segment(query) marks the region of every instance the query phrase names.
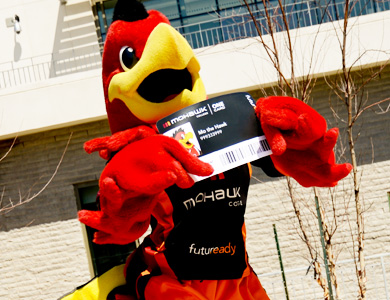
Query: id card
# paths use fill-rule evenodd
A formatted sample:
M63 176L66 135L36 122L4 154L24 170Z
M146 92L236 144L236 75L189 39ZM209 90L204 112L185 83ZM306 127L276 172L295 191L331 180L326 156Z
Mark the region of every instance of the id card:
M247 93L234 93L206 100L187 107L168 116L162 119L157 122L157 128L161 134L175 138L192 154L199 157L199 159L212 165L214 169L212 176L258 159L272 154L270 147L264 135L254 110L255 102L251 96ZM193 179L197 181L207 178L190 174Z

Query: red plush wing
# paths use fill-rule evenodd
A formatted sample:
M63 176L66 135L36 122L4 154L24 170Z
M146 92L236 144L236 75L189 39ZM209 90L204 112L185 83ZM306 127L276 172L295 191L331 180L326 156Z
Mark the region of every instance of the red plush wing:
M320 138L325 134L327 126L324 118L316 111L308 105L297 99L290 97L285 97L276 96L272 97L264 98L259 99L256 105L256 110L261 121L262 128L275 155L280 155L288 148L297 150L304 149L309 145Z
M98 151L100 156L105 159L110 159L111 153L119 151L127 145L131 143L149 136L156 134L156 131L150 127L142 125L137 127L136 127L114 133L112 136L98 138L88 141L84 145L84 150L89 154L93 152Z
M312 186L325 187L331 187L336 185L338 181L347 176L353 168L350 164L342 164L340 165L335 163L335 155L333 149L336 143L339 131L335 128L327 131L327 125L325 119L317 112L312 108L301 101L297 99L289 97L268 97L270 98L259 99L256 105L256 112L260 120L265 135L270 145L273 152L271 158L279 172L295 179L303 186L308 187Z
M136 239L144 233L149 225L151 214L156 204L160 201L166 201L167 196L164 190L175 183L182 188L189 188L194 182L188 173L200 176L207 176L213 174L213 168L192 155L177 141L172 138L160 135L154 135L134 142L126 146L111 159L103 171L100 180L100 211L94 212L84 210L79 213L79 220L85 224L98 230L95 236L95 243L128 243Z

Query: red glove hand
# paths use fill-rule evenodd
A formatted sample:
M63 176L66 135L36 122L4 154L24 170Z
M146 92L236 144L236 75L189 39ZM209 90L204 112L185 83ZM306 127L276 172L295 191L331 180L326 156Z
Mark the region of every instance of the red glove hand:
M167 197L164 190L175 183L181 188L187 188L193 185L194 181L187 173L191 173L200 176L207 176L212 174L213 168L208 164L201 161L196 157L190 154L177 140L161 135L153 135L128 145L117 153L106 166L102 173L100 180L101 211L96 212L80 211L79 216L80 221L91 227L101 230L95 236L95 243L106 243L110 242L121 243L127 243L133 241L144 233L148 227L152 210L157 202Z
M261 123L262 128L272 149L274 155L281 155L287 148L291 149L300 150L306 149L309 145L320 138L325 134L327 126L325 119L316 111L308 105L297 99L289 97L275 97L261 98L256 102L256 111Z
M270 97L263 99L259 99L256 105L256 112L261 122L261 126L273 152L271 156L275 166L280 172L297 180L302 186L307 187L313 186L326 187L336 186L337 182L349 174L352 168L351 164L345 164L339 165L335 164L335 157L333 148L336 143L338 135L338 129L332 129L327 132L325 119L317 112L309 106L297 99L289 97Z
M130 198L126 198L126 196L111 178L107 178L101 185L99 201L100 205L100 211L95 211L81 210L78 214L79 220L86 225L98 230L94 235L93 243L102 244L127 244L132 242L139 238L149 228L151 213L155 204L168 198L165 192L155 195L147 195Z
M113 152L119 151L127 145L131 143L149 136L156 134L155 130L150 127L142 125L137 127L114 133L112 136L98 138L88 141L84 144L84 150L89 154L96 151L99 151L99 155L104 159L108 160Z
M193 185L194 181L188 174L189 173L201 176L207 176L212 174L213 168L208 164L201 161L196 157L192 155L177 141L172 138L161 135L154 135L135 142L128 145L119 152L113 158L103 171L101 177L101 181L107 178L112 178L120 188L133 196L144 195L144 194L153 195L159 193L175 183L181 188L187 188Z

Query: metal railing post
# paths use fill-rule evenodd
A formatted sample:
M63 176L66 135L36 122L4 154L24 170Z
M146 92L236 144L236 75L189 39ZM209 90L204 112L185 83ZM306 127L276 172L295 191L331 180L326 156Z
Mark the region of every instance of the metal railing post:
M335 299L333 297L333 292L332 285L330 277L329 267L328 262L326 249L325 244L323 228L322 223L322 219L320 211L318 198L319 197L315 196L315 201L317 214L319 226L321 243L322 245L324 259L324 263L326 272L328 286L329 294L329 299L331 300Z
M284 270L282 258L279 244L277 232L275 224L273 224L273 228L275 241L276 243L279 260L281 271L284 288L285 292L286 300L289 300L289 296L288 291L286 279Z

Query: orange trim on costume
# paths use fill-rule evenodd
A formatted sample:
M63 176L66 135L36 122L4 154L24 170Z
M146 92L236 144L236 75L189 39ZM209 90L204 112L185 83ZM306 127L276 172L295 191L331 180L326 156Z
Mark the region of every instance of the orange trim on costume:
M153 276L148 283L145 290L145 300L164 300L168 299L173 300L181 300L185 299L198 300L235 300L239 299L252 300L270 300L256 275L252 271L249 276L237 279L223 280L185 280L181 282L172 278L165 274L157 276Z
M252 167L250 163L246 164L248 165L249 171L249 176L251 177L253 172Z
M152 270L158 268L160 269L162 273L170 276L173 278L177 279L177 278L174 272L170 267L163 252L159 252L155 250L154 250L150 247L146 247L144 250L144 254L145 261L148 265L149 266L148 270Z
M244 221L242 228L242 234L244 242L245 248L245 256L246 266L247 266L243 273L242 277L246 277L250 275L251 271L249 264L248 256L246 248L246 228L245 223Z
M165 241L158 247L157 248L157 252L163 252L165 249Z

